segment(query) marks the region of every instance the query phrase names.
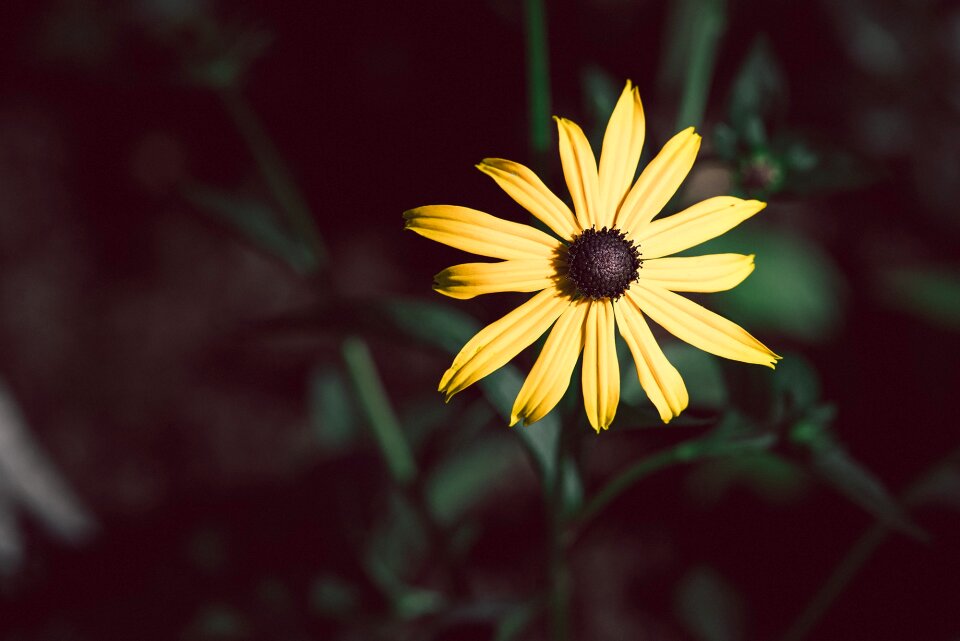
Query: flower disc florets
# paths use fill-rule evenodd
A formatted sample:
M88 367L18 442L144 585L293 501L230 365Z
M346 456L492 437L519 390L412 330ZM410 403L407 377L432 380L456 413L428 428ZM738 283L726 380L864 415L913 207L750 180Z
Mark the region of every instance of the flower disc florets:
M567 252L568 275L575 285L580 295L594 300L606 298L618 299L625 293L631 283L638 279L638 271L642 265L639 248L635 243L627 240L625 234L614 228L603 227L600 231L593 228L584 230L582 234L575 237Z

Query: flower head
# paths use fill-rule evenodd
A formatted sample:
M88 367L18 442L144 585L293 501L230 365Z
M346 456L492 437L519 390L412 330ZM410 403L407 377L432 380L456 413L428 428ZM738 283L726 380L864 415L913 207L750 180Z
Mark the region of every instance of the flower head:
M753 255L721 254L690 257L669 257L722 234L764 208L766 203L727 196L710 198L673 215L653 220L678 189L693 165L701 140L691 127L673 136L633 183L644 139L645 119L638 91L628 81L610 118L602 144L599 167L583 131L569 119L557 118L561 164L573 205L573 211L527 167L504 159L486 159L476 166L556 235L461 206L441 205L421 207L404 212L405 227L427 238L501 262L466 263L447 268L435 276L434 290L460 300L494 292L538 292L526 302L480 331L463 347L441 379L439 389L447 399L502 366L550 329L549 335L514 404L510 424L535 422L545 416L563 397L582 351L582 388L587 419L597 431L610 427L619 401L620 379L614 332L619 330L635 361L641 385L665 422L680 414L689 402L683 379L661 351L647 323L647 317L689 344L721 357L773 367L780 358L742 328L675 292L713 292L731 289L753 271Z

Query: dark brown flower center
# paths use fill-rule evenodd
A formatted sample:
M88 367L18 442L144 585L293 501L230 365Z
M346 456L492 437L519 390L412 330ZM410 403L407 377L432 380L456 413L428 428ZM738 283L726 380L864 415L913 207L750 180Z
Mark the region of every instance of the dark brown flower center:
M638 271L642 266L639 248L635 243L627 240L624 233L615 228L602 227L599 231L593 228L584 230L582 234L575 237L568 249L568 275L575 284L579 295L592 299L612 298L617 299L625 293L631 283L638 279Z

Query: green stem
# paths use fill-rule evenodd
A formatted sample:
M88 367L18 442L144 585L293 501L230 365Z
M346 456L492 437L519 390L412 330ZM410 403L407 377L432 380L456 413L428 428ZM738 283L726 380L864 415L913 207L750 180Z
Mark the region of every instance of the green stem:
M219 95L223 104L256 160L263 177L284 214L291 229L304 244L314 257L315 267L321 266L326 259L326 248L316 227L314 219L304 198L295 184L278 151L249 103L237 89L229 88L220 91Z
M342 355L362 408L366 416L392 476L399 485L405 486L413 480L417 473L416 464L405 436L387 395L366 342L358 337L347 337L342 344Z
M543 0L525 0L524 7L526 46L526 57L528 97L529 141L535 158L542 158L549 147L550 139L550 101L549 54L547 42L546 14Z

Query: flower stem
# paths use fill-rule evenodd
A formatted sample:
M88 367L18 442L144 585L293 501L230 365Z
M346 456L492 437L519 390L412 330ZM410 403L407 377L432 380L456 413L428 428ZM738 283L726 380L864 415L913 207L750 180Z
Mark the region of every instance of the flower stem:
M218 94L224 106L257 162L264 179L285 216L291 229L314 258L315 267L319 267L326 261L326 248L317 229L312 215L301 193L295 184L278 151L249 103L236 88L221 89Z

